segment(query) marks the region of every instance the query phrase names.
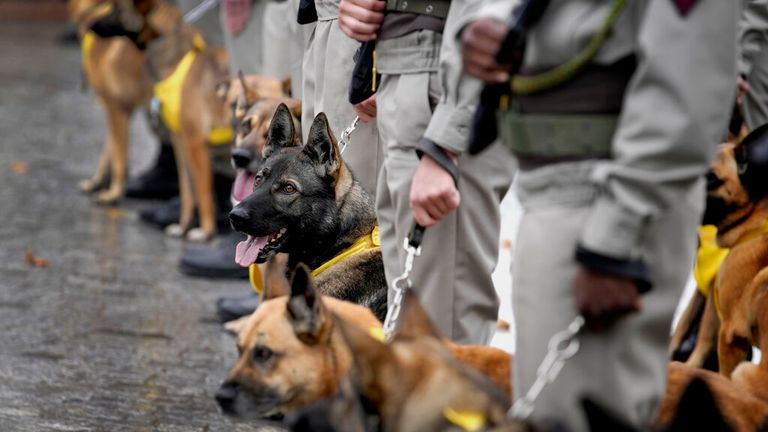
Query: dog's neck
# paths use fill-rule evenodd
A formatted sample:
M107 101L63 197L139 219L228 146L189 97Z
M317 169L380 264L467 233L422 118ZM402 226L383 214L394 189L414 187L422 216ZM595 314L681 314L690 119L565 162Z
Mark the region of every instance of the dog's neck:
M311 247L304 250L291 252L289 260L289 267L293 268L296 264L303 262L313 269L317 268L337 255L342 251L350 246L358 239L372 232L377 223L373 198L366 192L358 182L353 179L350 171L348 189L337 198L339 205L338 225L335 231L326 235L320 235L313 237Z
M158 82L167 78L174 72L184 56L193 49L194 45L191 34L184 28L184 24L180 22L177 28L158 39L149 43L146 53L147 63L151 78Z
M768 197L764 197L756 203L744 207L733 216L726 219L718 228L717 242L720 247L727 248L731 248L747 240L763 229L768 221Z

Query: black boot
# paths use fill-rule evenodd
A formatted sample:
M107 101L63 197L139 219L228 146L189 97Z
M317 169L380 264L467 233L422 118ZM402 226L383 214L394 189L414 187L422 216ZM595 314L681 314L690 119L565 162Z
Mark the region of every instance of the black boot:
M230 230L229 233L220 236L217 245L204 245L187 247L179 263L179 269L183 274L198 277L229 279L243 279L248 278L249 274L248 268L243 267L235 262L235 255L236 245L245 239L245 235Z
M172 147L170 145L162 144L157 159L154 166L147 171L128 181L126 187L126 196L130 198L145 199L169 199L179 194L177 166Z
M220 233L226 233L232 230L229 218L229 214L232 209L231 197L231 193L234 180L230 177L219 174L214 174L214 196L216 204L216 218L217 228Z
M179 223L180 215L180 196L175 196L163 204L143 209L139 211L139 218L145 222L163 229L169 225L176 223Z
M260 296L254 291L247 295L240 297L223 297L218 299L217 304L217 313L219 318L222 323L234 320L246 315L253 313L258 305Z

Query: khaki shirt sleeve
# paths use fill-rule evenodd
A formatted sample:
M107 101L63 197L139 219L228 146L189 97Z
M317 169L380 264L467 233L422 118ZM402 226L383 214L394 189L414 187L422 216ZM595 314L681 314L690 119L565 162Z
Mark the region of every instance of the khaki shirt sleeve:
M483 84L478 80L464 74L459 40L449 35L456 35L456 26L460 24L463 18L480 6L480 0L452 0L450 7L442 39L438 77L441 86L442 94L434 111L429 124L425 132L424 137L442 148L460 155L468 146L471 123Z
M601 190L581 234L580 245L590 251L617 259L633 259L639 257L639 247L646 221L662 215L668 208L691 200L699 180L708 168L716 145L723 135L735 95L736 63L736 39L739 8L738 2L700 0L684 18L679 14L672 1L649 1L640 20L636 51L638 66L629 84L613 145L613 159L597 166L593 179Z
M768 43L768 0L744 0L744 6L741 20L739 24L739 46L740 50L739 65L739 73L744 76L749 75L756 57L765 48Z

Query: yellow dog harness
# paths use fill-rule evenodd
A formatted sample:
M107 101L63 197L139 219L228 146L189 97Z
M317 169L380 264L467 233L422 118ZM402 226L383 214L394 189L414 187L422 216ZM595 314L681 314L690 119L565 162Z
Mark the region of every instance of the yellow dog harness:
M182 90L183 84L196 57L206 46L204 40L198 34L193 41L193 49L186 53L176 67L173 73L166 78L154 85L154 95L160 102L160 115L163 122L172 133L179 133L181 130L181 116ZM226 127L209 131L208 142L212 145L222 145L231 143L234 136L231 127Z
M315 269L310 273L314 278L329 268L353 256L363 252L375 250L380 248L380 242L379 227L375 226L371 233L361 236L349 247L343 250L338 254ZM260 270L256 264L252 264L249 268L249 278L252 286L259 294L263 294L263 279Z

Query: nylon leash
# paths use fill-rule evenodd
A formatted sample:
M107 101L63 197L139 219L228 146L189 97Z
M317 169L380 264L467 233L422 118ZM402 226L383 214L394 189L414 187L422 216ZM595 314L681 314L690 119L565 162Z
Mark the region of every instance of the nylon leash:
M191 24L197 21L214 8L219 4L220 0L203 0L203 1L185 14L183 18L186 24Z

